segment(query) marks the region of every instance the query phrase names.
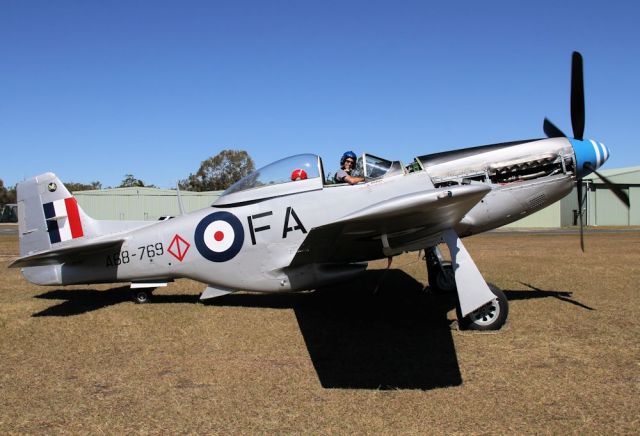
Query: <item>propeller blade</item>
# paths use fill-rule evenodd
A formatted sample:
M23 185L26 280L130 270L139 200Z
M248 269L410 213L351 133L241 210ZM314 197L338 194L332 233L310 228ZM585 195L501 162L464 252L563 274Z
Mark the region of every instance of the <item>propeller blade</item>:
M583 62L581 54L578 52L573 52L572 61L571 95L571 119L574 137L582 141L583 137L585 124L585 109L584 94L583 71Z
M566 137L566 135L556 126L549 120L546 117L544 120L543 127L545 134L550 138L562 137Z
M581 179L578 179L576 187L577 187L578 205L579 228L580 232L580 244L582 252L584 253L584 248L583 225L583 215L582 217L583 204L582 187L583 187Z
M627 194L623 191L616 185L604 176L596 171L596 169L588 162L584 164L585 168L591 171L599 177L608 189L612 191L617 197L621 201L629 208L630 206L630 202Z

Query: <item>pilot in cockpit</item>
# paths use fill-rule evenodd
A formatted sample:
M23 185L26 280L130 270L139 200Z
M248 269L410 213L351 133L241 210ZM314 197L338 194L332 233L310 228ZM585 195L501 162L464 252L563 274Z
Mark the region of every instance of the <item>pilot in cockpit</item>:
M356 184L365 180L363 177L352 175L356 165L357 157L353 151L346 151L342 156L340 160L340 169L336 173L334 177L335 183L343 183Z

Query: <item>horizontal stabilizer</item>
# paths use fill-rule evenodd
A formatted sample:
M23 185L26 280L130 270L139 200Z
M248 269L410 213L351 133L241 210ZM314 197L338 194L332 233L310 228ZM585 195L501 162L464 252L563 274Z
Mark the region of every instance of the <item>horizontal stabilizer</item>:
M62 264L73 261L92 254L105 251L112 249L118 249L126 239L122 238L117 239L101 240L68 246L47 250L23 256L13 261L8 268L17 268L38 266Z

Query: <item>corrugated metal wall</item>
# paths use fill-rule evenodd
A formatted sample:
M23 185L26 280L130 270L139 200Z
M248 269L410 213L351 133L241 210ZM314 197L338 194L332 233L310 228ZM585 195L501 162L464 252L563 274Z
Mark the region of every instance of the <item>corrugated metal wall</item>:
M177 191L151 188L117 188L91 191L79 191L73 193L82 209L90 216L96 219L123 220L156 220L160 217L170 215L175 216L180 214L177 195ZM198 192L181 191L180 196L186 212L190 212L210 206L220 195L222 191Z
M621 169L602 171L601 173L611 181L621 187L624 192L629 196L630 204L630 208L627 209L625 205L610 191L605 186L598 178L592 175L587 178L590 180L587 196L588 221L589 225L600 226L617 226L640 225L640 167L630 167Z
M603 186L596 186L594 191L590 191L588 199L590 205L589 209L589 223L592 225L621 226L634 225L640 225L640 187L635 187L623 188L623 191L629 195L630 205L629 209L612 193Z

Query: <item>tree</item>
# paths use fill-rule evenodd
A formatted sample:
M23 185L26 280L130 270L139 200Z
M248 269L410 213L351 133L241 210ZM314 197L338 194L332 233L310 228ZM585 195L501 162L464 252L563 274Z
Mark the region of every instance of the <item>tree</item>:
M218 154L203 161L199 169L196 174L190 174L188 178L180 181L179 184L180 189L195 191L207 191L224 190L254 170L255 166L253 161L246 151L225 149Z
M12 204L17 202L16 197L16 186L6 188L2 179L0 179L0 204Z
M145 185L145 183L140 179L135 178L132 174L125 174L124 178L121 183L118 187L120 188L127 187L145 187L156 188L156 186L152 184L150 185Z
M97 190L102 189L102 183L98 181L95 181L88 184L81 183L75 182L64 182L65 187L67 188L69 192L83 191L90 190Z

